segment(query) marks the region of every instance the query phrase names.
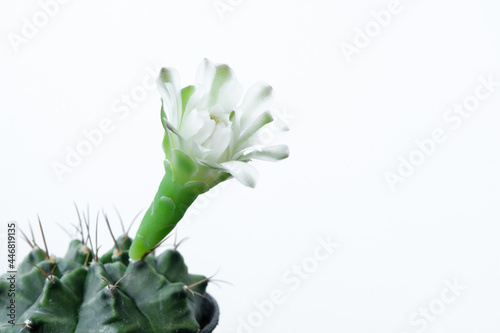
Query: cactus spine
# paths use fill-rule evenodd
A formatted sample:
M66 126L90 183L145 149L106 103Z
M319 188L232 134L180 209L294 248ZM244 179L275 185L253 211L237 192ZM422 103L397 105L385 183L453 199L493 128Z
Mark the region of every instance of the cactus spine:
M66 256L57 259L30 242L33 248L23 261L18 266L15 297L16 315L16 326L0 326L0 332L87 332L151 332L186 333L211 332L211 330L202 330L212 321L216 311L216 306L205 292L209 280L203 276L189 274L183 258L176 248L166 251L156 256L154 250L138 261L130 261L128 253L132 239L124 235L115 240L115 247L100 257L81 240L71 240ZM4 275L0 282L0 306L5 310L9 305L10 299L7 295L9 287L8 275Z

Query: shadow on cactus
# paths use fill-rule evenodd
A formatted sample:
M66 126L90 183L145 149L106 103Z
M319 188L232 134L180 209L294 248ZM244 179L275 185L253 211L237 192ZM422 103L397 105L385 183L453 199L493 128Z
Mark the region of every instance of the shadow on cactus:
M165 132L163 141L165 174L150 206L144 215L134 240L125 233L116 239L113 235L114 247L100 256L96 232L93 244L90 232L90 214L78 214L80 239L71 241L66 255L61 258L51 256L45 242L43 248L37 245L33 236L31 242L25 237L32 250L19 265L15 280L15 298L8 297L10 285L8 273L0 282L0 305L4 310L15 300L16 318L9 325L0 327L0 332L135 332L206 333L213 331L218 321L218 308L216 302L205 292L210 279L203 276L190 274L176 246L156 256L155 250L174 228L197 197L223 181L234 178L246 186L255 187L258 172L248 163L253 159L276 161L288 157L288 146L280 145L263 147L259 144L257 132L274 120L269 110L273 97L273 89L265 83L257 83L245 93L228 65L217 65L205 59L198 68L195 84L181 89L179 75L175 69L162 68L157 81L162 100L161 119ZM104 215L110 231L108 217Z

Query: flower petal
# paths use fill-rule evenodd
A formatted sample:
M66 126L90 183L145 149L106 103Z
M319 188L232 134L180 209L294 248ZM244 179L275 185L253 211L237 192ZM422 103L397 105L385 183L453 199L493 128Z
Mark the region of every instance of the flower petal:
M289 150L288 146L284 145L276 145L264 147L258 146L250 148L241 152L239 156L235 156L235 159L242 161L249 161L253 159L257 159L267 161L272 161L272 162L281 160L289 157Z
M204 114L195 110L195 111L190 113L186 115L182 122L182 126L178 129L182 136L187 140L192 140L192 137L196 135L204 125L206 119L210 120L206 112Z
M260 115L247 128L245 128L238 138L234 148L236 151L253 135L261 128L265 125L273 121L273 117L269 111L266 111Z
M196 142L200 144L203 144L206 140L212 136L214 132L216 127L217 127L215 122L207 116L206 116L202 118L203 124L201 128L197 131L195 135L193 135L191 139Z
M265 83L261 82L258 82L252 86L245 95L244 99L238 108L240 112L240 121L239 123L242 129L243 129L263 112L269 109L274 99L274 95L272 87Z
M198 112L195 110L199 110L203 109L203 103L205 96L205 90L203 87L199 86L194 86L194 88L193 92L190 96L185 106L183 106L183 119L187 117L191 112ZM182 126L182 121L181 124Z
M182 108L182 115L184 115L186 108L187 105L193 95L195 91L195 87L191 85L185 87L181 90ZM181 118L181 122L182 124L182 120Z
M241 98L243 91L241 84L237 80L231 68L228 65L222 64L216 66L216 71L209 94L208 107L210 108L217 105L225 111L229 113L234 109Z
M162 100L164 109L167 117L170 122L177 125L180 118L179 112L181 112L181 100L179 95L180 89L180 79L177 70L170 68L162 68L159 75L157 79L157 84Z
M219 97L216 105L218 106L227 113L231 113L236 108L242 97L244 89L242 85L238 81L234 79L235 80L228 81L220 88L219 93Z
M258 179L258 173L256 169L252 166L244 162L238 161L229 161L220 164L227 170L228 174L229 173L242 184L249 187L255 187Z
M214 64L208 59L204 59L198 67L196 75L196 86L203 89L204 95L205 97L209 94L216 72L216 68Z
M212 151L205 157L214 161L218 161L223 153L224 153L230 144L232 139L232 129L223 125L216 125L213 133L208 142L204 145Z
M208 106L212 106L216 104L219 97L219 92L221 87L228 81L233 77L232 71L229 66L225 65L217 65L215 74L213 80L211 84L210 90L208 98Z

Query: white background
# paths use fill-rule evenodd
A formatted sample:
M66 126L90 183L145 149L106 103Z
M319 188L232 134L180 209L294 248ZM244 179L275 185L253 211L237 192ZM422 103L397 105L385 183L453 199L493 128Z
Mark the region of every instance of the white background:
M275 111L285 115L291 130L285 134L273 133L271 143L286 142L292 151L289 159L278 163L255 163L261 175L257 189L247 189L233 180L195 204L197 211L180 223L178 238L190 237L180 248L192 272L209 275L220 269L216 277L234 284L211 285L208 290L218 300L222 313L218 332L328 332L411 333L420 331L449 333L498 332L500 328L500 184L499 131L500 86L457 128L443 118L450 108L474 95L482 75L500 82L500 6L494 0L401 0L398 14L348 61L341 49L342 43L354 44L358 32L375 22L371 12L386 9L391 1L297 1L231 1L231 10L219 14L211 0L185 1L67 1L44 23L41 1L2 0L0 7L0 218L3 224L14 219L25 229L40 213L51 252L63 255L70 239L56 223L70 230L77 220L72 201L84 208L88 203L93 217L101 207L108 211L116 234L121 230L112 205L116 206L127 223L152 200L162 175L162 129L159 119L160 96L154 88L121 119L116 107L148 78L148 69L166 66L178 68L184 85L193 84L197 66L203 58L230 65L246 88L260 79L274 86L277 96ZM59 181L52 167L54 162L64 163L68 147L74 148L86 138L82 133L96 128L103 119L110 119L114 127L81 163ZM437 127L447 136L393 192L386 179L387 172L397 173L401 157L406 159L418 149L416 141L429 139ZM320 241L330 239L341 246L320 262L313 256ZM12 36L21 37L26 24L37 19L40 27L16 47ZM112 245L104 228L99 235L104 250ZM447 280L466 287L455 295L447 287ZM432 320L419 318L418 311L431 306ZM274 290L283 292L280 304L269 305ZM305 275L293 275L296 265L310 271ZM19 242L20 256L29 251L25 242ZM268 304L264 312L255 304ZM243 321L252 326L237 329Z

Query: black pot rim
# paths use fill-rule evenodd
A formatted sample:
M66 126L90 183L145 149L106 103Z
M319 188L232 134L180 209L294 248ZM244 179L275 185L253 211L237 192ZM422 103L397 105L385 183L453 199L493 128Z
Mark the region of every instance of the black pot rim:
M211 333L216 327L218 325L220 313L218 305L216 301L212 296L205 292L203 303L202 301L202 307L206 308L207 314L207 323L204 323L204 326L200 329L199 333Z

